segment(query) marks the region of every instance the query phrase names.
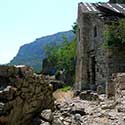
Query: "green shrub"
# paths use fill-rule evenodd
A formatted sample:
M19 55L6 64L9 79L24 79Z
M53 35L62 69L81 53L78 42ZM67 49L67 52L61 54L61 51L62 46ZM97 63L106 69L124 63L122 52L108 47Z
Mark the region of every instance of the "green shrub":
M66 92L70 90L71 90L71 86L65 85L67 86L62 87L64 88L58 89L65 92Z
M105 38L104 47L107 48L118 47L122 46L123 43L125 43L125 20L123 19L122 19L117 22L112 22L112 24L107 26L104 33Z
M75 71L76 55L76 48L77 44L76 46L77 43L75 38L73 41L70 42L66 40L68 39L65 37L63 37L64 41L62 44L58 45L53 45L49 44L51 45L46 46L45 51L48 58L48 61L53 64L53 67L56 67L57 71L55 75L57 76L55 77L59 77L60 75L59 71L63 71L61 70L65 71L63 72L65 76L66 79L70 78L69 75L69 73L71 77L72 75L72 79L69 81L66 82L74 83Z

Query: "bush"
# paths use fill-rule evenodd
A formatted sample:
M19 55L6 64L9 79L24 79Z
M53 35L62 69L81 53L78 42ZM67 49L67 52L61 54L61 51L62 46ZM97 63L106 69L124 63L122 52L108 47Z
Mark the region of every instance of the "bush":
M104 46L105 48L120 47L124 44L122 43L125 43L125 20L123 19L122 19L117 22L112 22L112 24L107 26L104 33L105 39Z
M67 86L62 87L64 88L58 89L65 92L66 92L70 90L71 90L71 86L65 85Z
M66 79L68 80L71 76L72 78L71 77L70 81L63 81L65 82L69 82L71 84L74 82L75 72L76 55L76 39L75 39L72 41L71 42L67 41L67 38L65 37L63 37L64 41L62 44L58 45L54 45L54 46L50 44L51 45L46 46L45 51L48 58L48 60L52 65L53 63L53 67L56 67L57 70L56 77L59 77L60 73L59 75L59 71L63 71L63 75L64 74Z

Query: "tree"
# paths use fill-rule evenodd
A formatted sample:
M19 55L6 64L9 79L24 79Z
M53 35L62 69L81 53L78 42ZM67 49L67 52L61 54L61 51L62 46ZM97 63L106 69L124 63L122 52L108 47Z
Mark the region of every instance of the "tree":
M77 33L77 29L78 25L77 22L74 22L73 26L72 24L72 31L75 35Z
M45 52L48 58L47 59L53 66L54 67L57 69L57 73L58 72L62 70L64 71L65 78L68 79L69 79L69 77L71 78L69 82L71 82L68 84L72 84L74 82L75 76L75 70L76 54L76 39L75 39L70 42L69 42L65 36L63 36L64 42L62 44L53 46L52 44L51 46L51 44L45 47Z
M57 52L58 48L62 45L57 45L53 43L49 43L51 44L47 44L44 49L45 51L45 53L47 57L48 62L52 62L51 63L54 67L56 65L58 54L57 56L58 53Z
M117 22L112 22L112 24L106 27L104 35L105 35L105 39L104 46L107 48L117 47L121 47L123 44L124 42L125 44L125 20L123 19L122 19Z
M49 45L45 47L45 52L47 56L47 61L49 61L57 71L55 74L57 76L61 75L60 74L60 71L63 71L64 76L67 81L63 81L67 83L68 81L68 85L72 85L74 83L75 79L75 73L76 57L76 46L77 48L76 35L72 41L68 41L66 37L67 36L62 36L63 40L63 43L62 44L54 45L49 44ZM75 22L72 27L72 31L75 35L77 31L77 26L78 26L76 22Z

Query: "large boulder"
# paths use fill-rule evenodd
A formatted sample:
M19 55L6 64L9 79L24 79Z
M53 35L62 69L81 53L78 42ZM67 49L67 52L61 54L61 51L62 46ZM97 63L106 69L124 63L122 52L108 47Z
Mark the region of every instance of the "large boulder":
M65 83L63 81L57 80L56 80L55 76L51 76L47 75L46 77L45 75L45 80L52 86L53 90L53 91L57 91L56 90L64 87Z
M41 114L42 119L48 122L52 122L53 120L53 115L51 110L49 109L45 109L47 110L43 110Z
M50 79L49 84L52 85L53 89L53 91L56 91L58 89L63 88L65 84L64 83L64 82L57 80L51 80Z
M0 75L0 81L2 81L1 78L6 78L9 80L7 81L6 82L6 86L4 86L0 93L0 101L5 103L5 105L3 111L4 112L6 112L7 117L8 115L8 120L6 120L8 125L31 125L32 123L31 124L32 119L38 115L45 109L52 109L53 111L54 103L52 93L52 87L44 80L42 76L35 75L30 67L22 66L13 67L5 66L0 66ZM2 87L2 82L1 85ZM3 71L3 75L2 73Z

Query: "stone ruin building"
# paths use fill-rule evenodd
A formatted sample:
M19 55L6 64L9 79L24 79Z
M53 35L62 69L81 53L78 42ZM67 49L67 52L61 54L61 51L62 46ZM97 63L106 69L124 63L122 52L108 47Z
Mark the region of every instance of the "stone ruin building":
M79 3L78 8L78 20L77 18L78 26L77 39L78 43L77 50L77 55L76 76L76 81L75 88L78 90L99 90L102 88L101 94L106 92L109 97L114 96L115 92L115 85L112 79L114 73L121 73L125 72L125 46L122 47L122 48L110 51L106 51L103 46L104 40L104 29L106 25L110 25L112 21L117 21L122 18L125 18L125 4L120 4L100 3L93 4L89 3Z

